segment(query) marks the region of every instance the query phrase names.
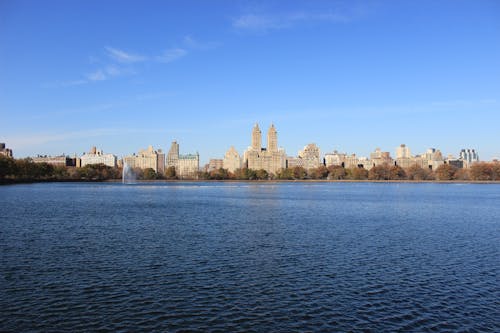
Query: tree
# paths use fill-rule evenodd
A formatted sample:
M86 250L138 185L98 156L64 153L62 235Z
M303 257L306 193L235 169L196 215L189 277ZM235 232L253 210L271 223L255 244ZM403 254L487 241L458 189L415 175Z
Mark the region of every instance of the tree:
M229 174L227 169L226 169L221 168L214 170L209 173L209 178L211 179L220 180L224 180L229 178Z
M17 174L17 167L14 159L6 156L0 155L0 179L4 179L10 176Z
M395 165L390 168L390 170L389 179L394 180L403 180L407 178L405 170L401 167L397 165Z
M435 170L434 174L437 180L450 180L454 179L455 171L456 173L457 168L449 164L442 164Z
M287 168L283 168L279 170L278 170L276 175L278 179L286 180L290 180L293 179L293 173L291 169Z
M157 178L157 175L154 169L150 168L147 168L143 170L143 172L142 179L147 180L153 180Z
M307 173L305 169L306 168L304 168L300 166L297 166L292 169L293 178L296 179L301 180L306 178Z
M267 180L269 175L267 171L263 169L260 169L256 171L256 179L263 180Z
M384 164L380 165L374 166L369 170L368 175L368 179L373 180L387 180L391 179L391 168L392 167L387 164Z
M495 163L480 162L470 165L469 172L471 179L476 180L489 181L500 180L500 163Z
M368 179L368 171L365 169L361 167L353 167L355 168L348 169L348 178L354 180L364 180Z
M412 165L406 169L407 178L410 180L417 180L417 181L429 179L430 175L429 169L425 169L416 164L415 164L413 165Z
M169 166L165 171L165 177L168 179L175 179L177 178L176 173L175 167L173 166Z
M308 176L313 179L326 179L328 175L329 171L324 165L320 165L319 167L310 169L308 171Z
M346 170L342 166L334 165L328 167L328 173L329 171L328 177L329 179L340 180L345 179L346 177Z

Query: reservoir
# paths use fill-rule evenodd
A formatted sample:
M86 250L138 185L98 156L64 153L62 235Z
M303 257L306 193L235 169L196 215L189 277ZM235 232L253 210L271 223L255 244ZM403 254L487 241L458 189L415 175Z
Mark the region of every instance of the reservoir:
M500 332L500 184L372 183L244 183L173 182L169 183L50 183L0 186L0 331L155 331L242 332L369 331Z

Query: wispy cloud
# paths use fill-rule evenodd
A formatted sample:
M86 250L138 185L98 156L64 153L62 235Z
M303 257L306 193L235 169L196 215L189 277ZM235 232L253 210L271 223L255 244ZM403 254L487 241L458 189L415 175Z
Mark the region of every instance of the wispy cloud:
M205 50L217 47L220 44L213 42L203 42L196 39L190 35L186 35L182 39L178 46L167 49L161 54L156 56L149 56L131 53L109 46L104 47L105 53L112 61L107 61L109 64L94 56L88 57L88 62L94 66L93 70L82 75L83 77L79 79L53 83L46 83L42 85L45 87L68 87L104 81L121 76L138 74L141 68L138 63L158 62L161 63L171 63L184 57L194 50Z
M212 49L220 45L220 43L216 42L208 42L200 41L196 39L192 36L190 35L185 35L183 39L183 43L187 48L194 49L206 50L207 49Z
M245 14L233 19L232 26L237 29L243 31L264 32L281 29L290 28L300 23L313 22L326 22L339 23L348 22L352 20L349 16L340 14L333 12L322 13L300 12L291 12L291 13L267 15L268 14Z
M188 51L186 49L182 48L174 48L166 50L162 55L161 55L157 57L157 60L161 62L166 63L172 62L181 58L187 55Z
M118 62L123 63L130 63L139 62L147 60L147 57L140 55L125 52L125 51L118 49L114 48L107 46L109 47L105 47L106 50L109 57Z
M110 79L110 78L125 75L130 75L135 74L135 71L129 68L119 67L115 65L109 65L108 67L102 68L90 73L86 74L86 77L88 81L102 81Z

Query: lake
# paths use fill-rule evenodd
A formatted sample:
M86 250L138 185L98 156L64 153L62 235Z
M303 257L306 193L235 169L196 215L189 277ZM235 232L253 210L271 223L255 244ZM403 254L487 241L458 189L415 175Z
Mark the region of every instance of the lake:
M500 332L500 184L374 183L175 183L123 184L117 183L52 183L0 186L0 282L0 331L195 331L274 332L335 331Z

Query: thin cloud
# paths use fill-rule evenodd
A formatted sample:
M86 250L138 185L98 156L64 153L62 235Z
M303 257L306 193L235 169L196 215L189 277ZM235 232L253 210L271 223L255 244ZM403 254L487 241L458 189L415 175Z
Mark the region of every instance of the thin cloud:
M110 78L124 75L128 75L135 74L135 72L129 68L125 68L119 67L115 65L111 65L104 68L100 69L99 69L94 72L87 74L86 77L88 81L102 81L110 79Z
M87 74L86 76L89 81L102 81L107 79L107 77L105 73L101 70L97 70L97 71Z
M239 30L265 32L271 30L276 30L290 28L300 23L315 22L324 22L341 23L348 22L352 20L350 17L336 13L319 13L297 12L276 15L248 14L243 15L234 19L232 23L233 27Z
M167 63L172 62L181 58L187 55L188 51L186 49L180 48L173 48L165 51L162 55L157 57L157 60L161 62Z
M105 47L106 50L109 57L116 61L120 62L121 63L130 63L139 62L147 60L147 57L140 55L125 52L125 51L110 47Z
M202 42L196 39L190 35L186 35L183 39L183 43L187 48L194 49L198 49L202 50L211 49L216 47L220 45L219 43L215 42Z

